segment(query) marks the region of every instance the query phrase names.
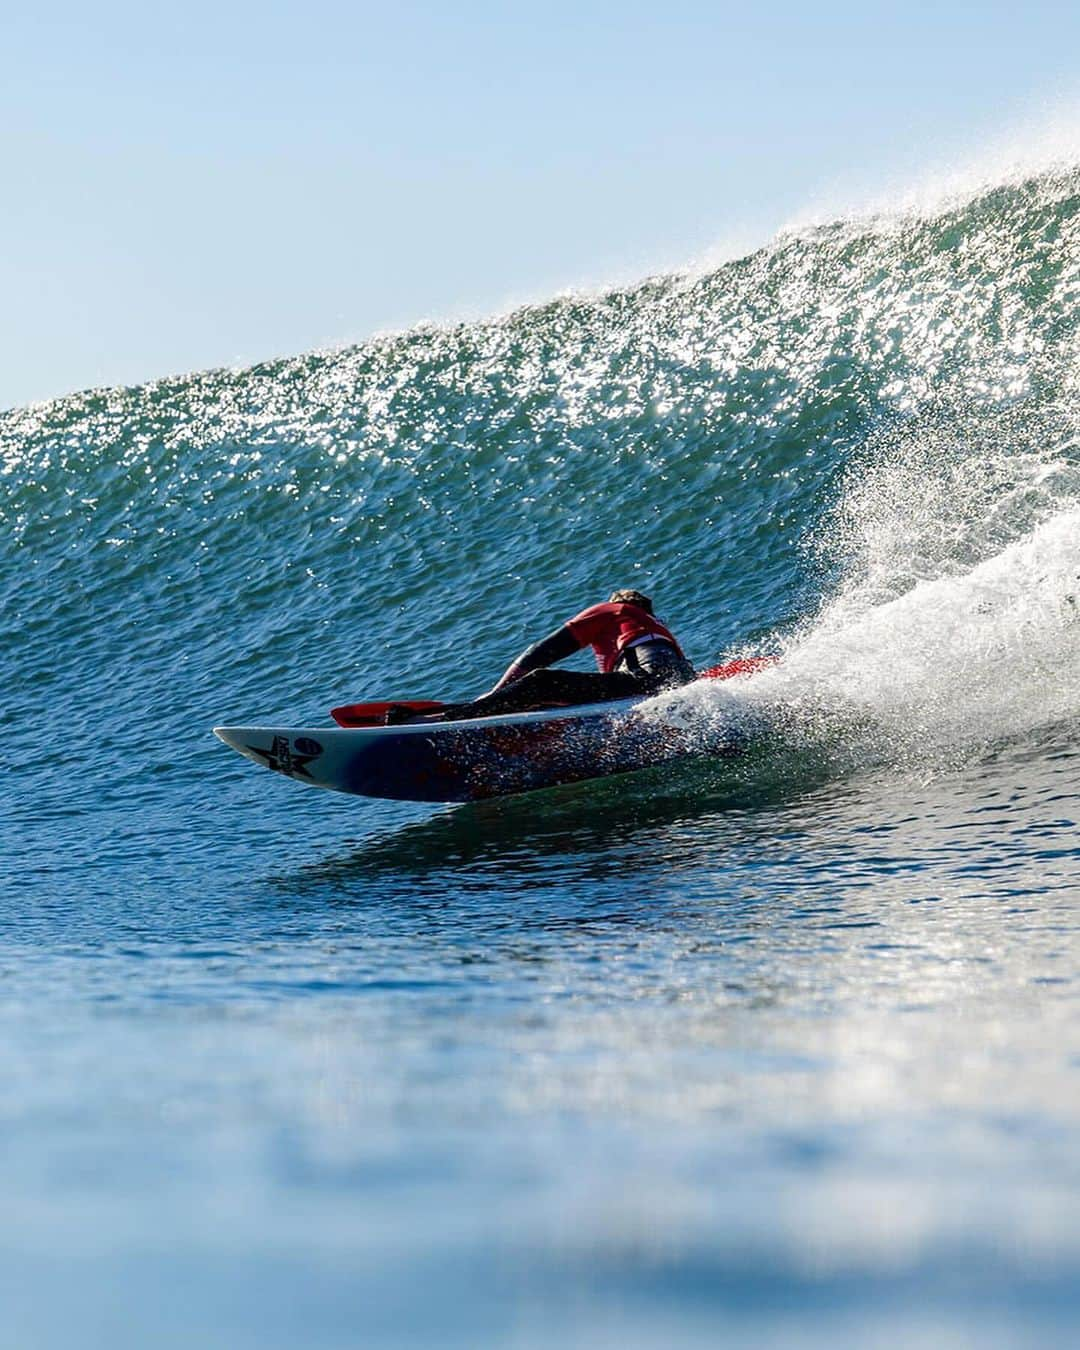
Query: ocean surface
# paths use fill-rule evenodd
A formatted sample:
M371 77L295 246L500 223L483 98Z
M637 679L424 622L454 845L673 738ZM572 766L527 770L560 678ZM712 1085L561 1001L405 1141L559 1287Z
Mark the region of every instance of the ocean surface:
M484 322L419 329L347 350L80 394L0 415L0 883L0 1344L15 1347L305 1347L1066 1346L1080 1336L1080 175L1068 166L914 206L807 225L723 266L528 308ZM333 704L369 697L466 697L486 689L521 647L618 585L647 589L696 662L775 651L781 664L749 681L677 695L662 716L740 716L755 728L748 751L469 807L429 808L323 794L257 769L212 739L214 723L320 724Z

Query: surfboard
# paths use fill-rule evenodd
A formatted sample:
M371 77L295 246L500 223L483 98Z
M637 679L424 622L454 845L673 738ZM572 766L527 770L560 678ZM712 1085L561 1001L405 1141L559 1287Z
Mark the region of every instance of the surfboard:
M240 754L283 776L311 786L368 797L421 802L467 802L635 770L686 755L737 753L742 739L732 730L706 739L641 711L652 699L633 699L451 722L423 722L392 726L364 725L365 709L386 708L386 704L347 705L334 714L346 714L347 725L306 727L216 726L213 733ZM705 673L707 678L728 678L772 664L771 657L732 662ZM417 711L438 710L437 702L413 703Z

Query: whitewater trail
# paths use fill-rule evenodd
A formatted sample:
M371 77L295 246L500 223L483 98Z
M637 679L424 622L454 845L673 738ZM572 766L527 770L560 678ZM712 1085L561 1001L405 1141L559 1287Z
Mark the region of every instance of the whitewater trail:
M926 769L950 767L1042 729L1080 722L1080 506L1059 510L999 551L965 570L953 561L943 575L915 582L890 599L878 600L882 587L871 563L779 646L776 667L726 683L704 683L659 699L653 714L700 735L703 750L726 725L784 741L785 749L825 748L849 767L884 763ZM1055 488L1044 495L1044 508L1061 497L1061 466L1049 466L1031 479ZM1025 517L1034 509L1029 491L1017 493ZM912 572L920 571L918 558L907 556Z

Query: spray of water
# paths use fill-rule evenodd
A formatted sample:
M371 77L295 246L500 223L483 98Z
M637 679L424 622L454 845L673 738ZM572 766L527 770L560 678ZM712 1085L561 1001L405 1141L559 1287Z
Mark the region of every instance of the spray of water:
M851 586L788 643L776 668L728 683L703 683L658 701L655 714L701 735L702 747L729 728L766 734L795 750L815 749L849 765L888 762L911 768L935 770L1036 730L1080 718L1080 508L1061 511L972 568L918 582L897 597L859 608L858 599L872 589L865 580Z

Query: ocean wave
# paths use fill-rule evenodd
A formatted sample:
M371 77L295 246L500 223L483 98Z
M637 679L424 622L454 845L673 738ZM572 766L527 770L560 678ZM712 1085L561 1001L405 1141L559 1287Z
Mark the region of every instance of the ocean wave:
M793 709L815 701L871 709L877 725L925 745L933 721L941 741L1036 724L1023 710L1044 702L1057 716L1076 712L1074 619L1080 357L1080 170L1060 168L923 210L804 226L708 273L657 278L597 296L568 296L484 322L424 328L340 351L72 396L0 417L4 677L12 706L27 711L61 688L75 725L128 726L132 701L167 693L165 720L279 711L310 716L359 695L465 695L485 687L515 649L619 583L648 587L701 665L730 650L782 646L787 658L770 683Z

